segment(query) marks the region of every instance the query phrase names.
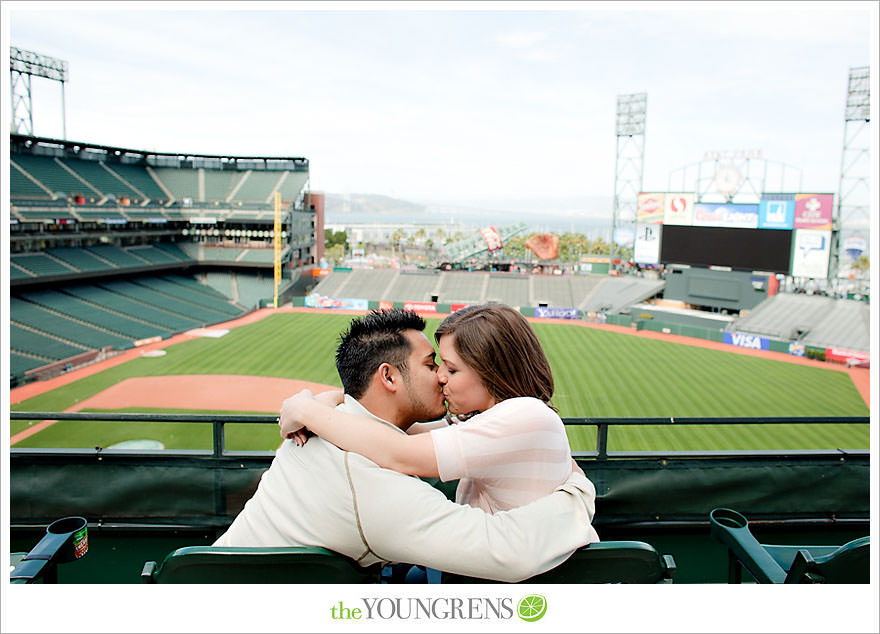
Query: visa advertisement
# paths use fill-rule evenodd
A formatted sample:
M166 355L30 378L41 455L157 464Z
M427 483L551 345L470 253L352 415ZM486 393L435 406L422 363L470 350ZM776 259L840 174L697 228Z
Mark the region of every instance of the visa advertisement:
M642 224L647 223L662 223L664 220L664 214L665 194L653 193L640 193L638 197L637 222Z
M692 225L693 219L694 195L683 193L671 193L665 195L663 224L670 225Z
M795 277L803 277L821 279L827 279L830 251L831 231L816 231L795 229L794 234L792 253L791 275Z
M724 343L740 347L758 350L770 350L770 340L766 338L751 334L734 332L723 332Z
M830 231L832 227L833 207L833 194L796 194L795 202L794 229L810 229L824 231Z
M795 201L793 196L788 198L776 200L772 199L762 199L759 204L759 228L766 229L791 230L794 226L795 206Z
M699 203L694 205L694 226L740 228L758 228L759 216L759 206L754 204L711 204Z

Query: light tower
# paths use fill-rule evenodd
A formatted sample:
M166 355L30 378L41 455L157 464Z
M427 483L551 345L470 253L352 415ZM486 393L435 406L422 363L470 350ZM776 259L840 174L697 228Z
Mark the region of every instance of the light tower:
M869 200L870 202L870 67L852 67L849 74L844 122L843 145L840 178L834 224L834 235L830 275L832 282L840 277L846 277L852 272L851 265L860 254L869 252L870 220Z
M10 46L11 97L12 101L11 116L12 116L11 129L12 133L23 134L33 136L33 120L31 82L33 76L47 78L61 83L62 113L62 138L66 140L66 119L64 97L64 85L68 78L68 65L66 61Z
M638 199L643 183L643 175L647 92L627 95L618 95L617 103L616 130L617 144L615 182L615 190L612 219L610 264L612 269L617 247L615 234L620 230L621 235L632 236L634 246L635 239Z

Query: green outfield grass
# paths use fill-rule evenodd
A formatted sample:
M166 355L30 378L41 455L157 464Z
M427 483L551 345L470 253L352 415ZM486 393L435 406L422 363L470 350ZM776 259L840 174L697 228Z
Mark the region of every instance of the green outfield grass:
M846 373L610 332L567 324L534 324L553 368L556 387L554 402L563 417L718 417L869 416L868 409ZM13 411L62 411L128 377L197 374L239 374L290 378L340 386L332 361L338 336L352 318L346 314L275 314L257 323L234 329L220 339L201 338L170 346L163 357L137 359L12 406ZM609 440L611 450L863 448L869 447L869 425L728 426L621 427L612 429ZM207 448L210 444L210 426L167 423L140 424L60 422L16 445L22 447L105 447L121 440L148 438L159 440L169 448ZM277 446L277 430L274 426L228 425L227 444L230 449L272 449ZM595 427L569 428L572 449L593 449L595 444ZM13 435L30 425L30 421L11 421ZM431 337L440 319L428 319L427 334ZM252 413L275 413L276 403Z

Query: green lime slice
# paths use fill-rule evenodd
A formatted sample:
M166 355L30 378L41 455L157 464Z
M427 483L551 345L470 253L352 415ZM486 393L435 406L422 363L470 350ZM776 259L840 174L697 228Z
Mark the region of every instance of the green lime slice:
M518 615L523 621L532 622L539 620L545 615L547 608L547 603L545 597L538 595L530 595L522 598L518 605Z

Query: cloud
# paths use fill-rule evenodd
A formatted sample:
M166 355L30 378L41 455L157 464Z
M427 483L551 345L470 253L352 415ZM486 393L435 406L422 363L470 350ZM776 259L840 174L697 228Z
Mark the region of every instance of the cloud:
M548 33L541 31L529 31L517 30L495 36L495 41L502 46L507 48L522 49L532 48L537 44L548 39Z

